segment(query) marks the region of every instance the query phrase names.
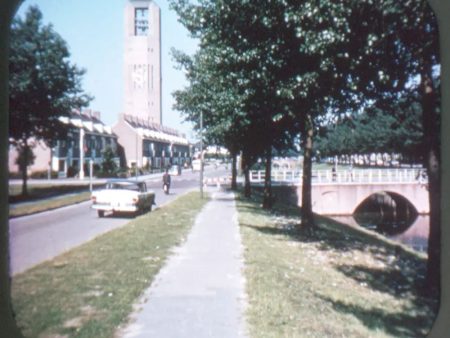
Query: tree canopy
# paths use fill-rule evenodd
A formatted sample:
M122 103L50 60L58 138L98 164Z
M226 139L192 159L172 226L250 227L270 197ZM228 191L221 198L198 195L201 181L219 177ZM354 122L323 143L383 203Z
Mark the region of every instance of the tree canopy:
M199 87L198 77L189 79L190 85L183 94L178 93L179 108L191 117L196 105L203 107L213 134L234 138L241 134L238 145L262 146L258 156L266 156L266 177L270 176L270 157L272 148L290 146L296 135L300 134L304 159L302 190L302 225L313 224L311 200L311 166L314 136L321 135L318 146L330 152L360 152L362 147L367 151L378 149L417 153L417 144L430 175L430 205L439 206L439 135L437 131L439 118L439 59L437 23L425 0L384 1L378 4L371 0L271 1L263 4L238 0L206 1L171 0L171 6L179 14L180 20L200 43L199 57L191 59L197 73L209 79ZM439 232L439 225L433 217L432 228ZM193 94L195 85L200 93ZM436 216L440 212L432 206ZM210 60L205 68L204 59ZM225 101L228 109L222 109ZM430 247L438 247L434 241ZM190 110L184 105L190 103ZM436 257L435 251L429 257Z
M11 29L11 39L9 69L10 76L9 83L10 137L13 143L23 142L31 138L41 140L48 144L65 131L58 118L68 116L72 109L83 107L90 101L90 97L84 94L81 85L81 77L85 72L69 62L70 55L65 41L54 31L52 25L43 25L42 14L37 7L31 6L26 13L24 18L16 17L13 21Z
M11 143L20 149L25 158L21 159L23 163L30 163L26 157L29 153L31 142L39 141L51 146L54 141L65 137L67 130L64 124L59 121L61 117L68 116L73 109L79 109L87 105L91 99L88 95L84 94L81 85L81 80L84 70L80 69L69 61L70 54L66 43L53 29L52 24L44 25L42 14L37 6L30 6L23 18L19 17L14 18L11 29L11 39L9 63L9 138ZM21 167L23 182L23 194L27 194L26 183L27 173L26 166Z

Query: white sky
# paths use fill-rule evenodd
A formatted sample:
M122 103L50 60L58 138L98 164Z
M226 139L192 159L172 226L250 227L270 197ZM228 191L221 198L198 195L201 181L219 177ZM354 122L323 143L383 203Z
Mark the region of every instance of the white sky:
M114 125L118 118L118 114L123 113L123 51L124 29L124 11L126 0L25 0L17 14L22 15L31 4L38 5L43 15L44 24L52 23L56 32L67 42L71 55L72 63L87 70L83 78L83 87L84 91L95 97L88 108L101 112L102 121L108 125ZM175 69L170 53L172 47L192 54L197 46L195 41L189 37L187 30L178 22L176 13L170 9L167 0L156 0L161 10L162 96L163 124L183 131L190 140L195 138L190 125L182 122L179 112L172 109L174 102L171 93L177 89L181 89L187 84L181 71Z

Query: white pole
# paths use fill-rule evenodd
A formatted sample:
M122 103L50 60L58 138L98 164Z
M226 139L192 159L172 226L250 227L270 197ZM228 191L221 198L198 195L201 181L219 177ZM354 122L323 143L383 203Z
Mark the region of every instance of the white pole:
M80 159L79 164L80 168L79 173L79 179L84 179L84 139L85 133L83 127L81 127L80 130L80 138L79 143Z
M135 170L135 177L137 181L138 178L138 134L136 129L136 153Z
M91 193L93 189L92 188L93 169L93 163L92 159L90 159L89 164L89 183L90 191Z

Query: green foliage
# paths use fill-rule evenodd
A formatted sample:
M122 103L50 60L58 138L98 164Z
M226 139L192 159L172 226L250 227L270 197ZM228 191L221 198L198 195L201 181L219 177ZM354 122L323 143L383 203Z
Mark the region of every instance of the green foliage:
M29 145L25 145L23 146L19 146L17 147L18 153L18 157L16 158L15 163L19 166L19 170L22 172L27 171L28 166L30 166L34 164L35 156L32 149Z
M102 155L103 159L103 161L101 167L101 176L108 177L114 177L116 176L118 171L118 167L115 161L116 153L109 147L104 150Z
M10 142L18 147L27 148L30 139L41 141L50 146L57 140L66 137L67 127L59 121L60 117L68 116L72 109L86 106L91 98L81 93L81 77L85 72L79 69L68 61L70 55L65 42L53 29L51 25L43 25L41 11L35 6L30 6L24 18L16 17L13 21L11 28L11 38L9 64L9 132ZM23 194L27 194L26 177L27 179L26 167L22 167L23 185Z
M72 109L86 106L90 99L87 95L82 94L81 83L81 77L85 72L70 64L69 59L70 55L65 41L54 31L51 25L44 25L42 21L42 14L37 7L31 6L26 13L24 18L16 17L12 22L9 67L10 76L9 80L10 138L15 142L32 138L38 139L50 144L65 134L65 129L59 121L60 117L68 115Z
M261 157L273 148L280 150L291 147L300 132L305 162L304 188L310 183L309 173L313 140L319 128L353 114L352 123L358 122L358 126L346 125L337 127L333 146L338 148L334 152L359 152L361 141L368 149L383 148L386 152L402 143L410 147L404 151L417 153L417 139L421 134L414 120L419 116L411 106L422 99L424 81L416 80L429 78L430 70L439 64L436 20L424 0L384 1L378 4L371 0L357 1L310 0L296 1L275 0L263 4L242 0L207 1L170 0L171 7L179 14L180 20L199 42L200 50L193 58L176 52L176 58L185 71L190 84L188 88L175 94L178 109L184 112L189 120L198 122L201 110L208 130L206 138L230 147L229 141L250 158ZM410 129L401 127L407 120L415 132L410 134ZM429 109L422 109L425 122L435 118L426 119ZM398 110L400 100L410 107ZM412 112L410 116L404 116L402 112ZM398 137L409 137L399 142ZM392 129L385 133L386 126Z
M395 113L382 111L377 108L368 109L364 112L357 115L348 117L335 124L327 126L318 136L315 146L315 151L319 151L322 156L346 155L357 154L382 153L386 152L402 154L406 158L413 158L418 159L423 156L423 130L420 122L422 114L419 105L415 105L403 107L399 104L398 109Z

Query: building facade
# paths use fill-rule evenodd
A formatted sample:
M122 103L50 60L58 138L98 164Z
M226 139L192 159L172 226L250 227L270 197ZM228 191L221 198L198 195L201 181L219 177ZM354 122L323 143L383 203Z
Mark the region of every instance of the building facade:
M72 111L70 118L61 118L62 122L70 127L67 139L63 140L58 140L57 144L52 153L52 170L58 172L59 177L66 177L77 176L81 178L88 174L88 168L91 161L94 166L100 167L103 161L103 152L109 148L116 154L118 149L117 137L113 132L111 127L104 124L100 118L100 113L88 109L83 111ZM117 165L119 165L119 157L116 156Z
M113 128L113 132L118 135L118 142L123 149L126 159L126 163L127 167L132 168L136 166L149 170L165 168L172 164L176 164L183 165L191 163L190 158L192 150L190 144L182 134L175 130L137 117L132 115L121 115L118 122Z
M128 115L135 116L142 119L147 120L151 123L162 124L161 91L161 52L160 9L152 0L129 0L126 5L125 11L124 70L124 112Z
M132 168L162 169L172 164L190 164L191 148L185 136L174 129L163 126L161 99L161 50L160 9L156 3L150 0L128 0L124 12L125 27L124 46L124 113L119 115L118 121L113 127L113 131L118 137L118 141L123 150L126 166Z
M100 119L100 113L90 110L78 111L74 109L69 117L64 117L60 119L68 128L67 138L56 141L56 146L52 148L47 147L43 142L30 140L35 158L34 164L29 166L28 170L30 174L38 172L51 171L57 173L58 177L71 177L76 176L82 178L89 173L88 170L90 161L95 166L100 167L103 161L103 152L108 148L112 149L116 155L118 150L117 137L112 131L111 127L104 124ZM9 169L11 173L19 172L18 165L15 163L18 156L17 150L12 146L9 151ZM117 156L115 160L119 165L119 157ZM83 162L83 166L79 165Z
M162 169L172 164L190 165L192 149L184 135L173 129L162 125L161 73L161 50L160 9L156 3L150 0L127 0L124 11L124 113L118 115L118 122L112 127L107 126L100 121L100 113L89 110L73 111L70 117L61 119L70 129L67 139L58 141L56 147L50 149L38 142L33 148L36 155L35 165L30 166L30 172L49 170L58 172L58 177L67 177L76 176L82 179L88 174L87 169L90 162L95 166L101 166L103 151L109 147L117 154L117 163L130 168ZM12 148L10 154L10 172L19 171L15 162L17 155Z

